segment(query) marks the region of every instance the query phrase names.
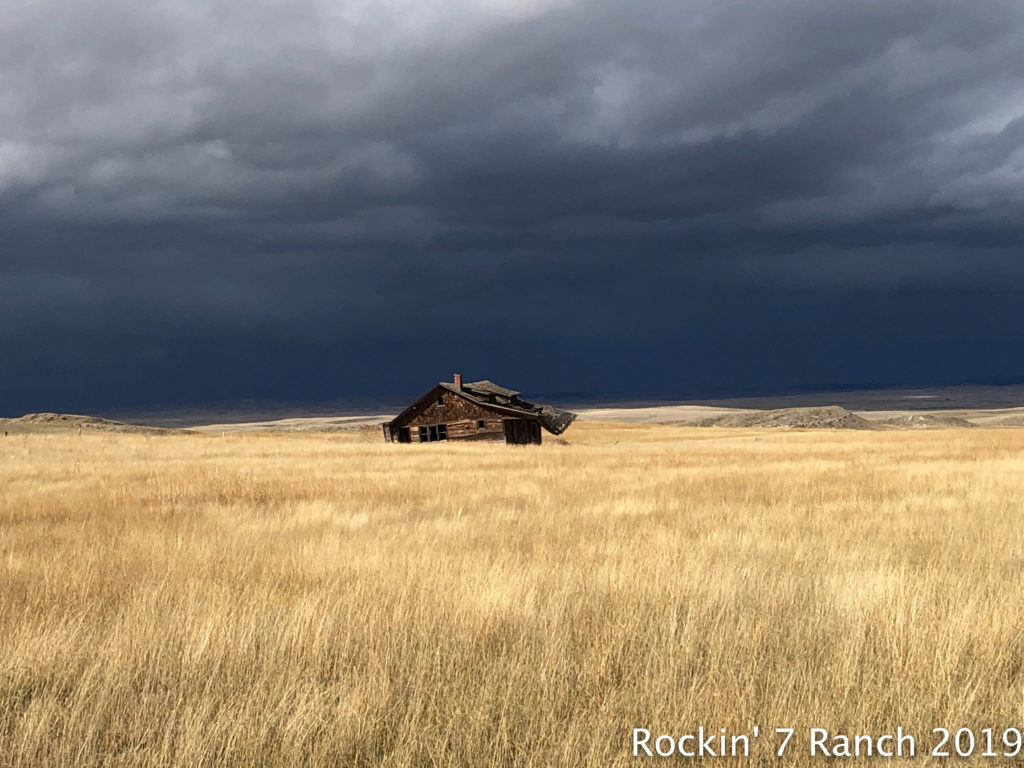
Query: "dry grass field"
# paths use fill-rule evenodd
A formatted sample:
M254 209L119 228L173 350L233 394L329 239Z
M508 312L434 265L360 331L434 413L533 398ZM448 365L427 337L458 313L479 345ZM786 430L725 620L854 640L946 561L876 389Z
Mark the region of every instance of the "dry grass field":
M814 726L852 733L887 733L900 726L918 736L919 757L903 763L1006 764L998 758L928 760L932 728L1024 726L1024 431L983 429L912 432L767 431L579 423L567 433L570 445L385 445L377 434L31 435L0 438L0 766L627 766L652 762L631 756L631 728L681 735L703 727L743 734L761 728L750 757L717 761L729 765L813 765L802 732ZM798 728L785 759L774 758L777 727Z

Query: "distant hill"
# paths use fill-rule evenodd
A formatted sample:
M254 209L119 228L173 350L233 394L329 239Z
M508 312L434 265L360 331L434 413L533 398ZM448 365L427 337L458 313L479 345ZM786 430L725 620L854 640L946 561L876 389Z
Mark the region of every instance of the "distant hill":
M877 424L868 420L841 407L834 406L788 408L760 411L745 411L708 418L697 422L697 426L736 427L771 427L794 428L847 429L871 430L880 428Z
M92 432L146 434L161 434L171 431L161 428L135 425L103 418L85 415L54 413L32 413L16 418L0 419L0 433L15 434L59 434Z
M968 428L978 426L967 419L951 415L943 415L924 413L912 413L883 419L878 422L888 427L903 429L931 429L954 428Z

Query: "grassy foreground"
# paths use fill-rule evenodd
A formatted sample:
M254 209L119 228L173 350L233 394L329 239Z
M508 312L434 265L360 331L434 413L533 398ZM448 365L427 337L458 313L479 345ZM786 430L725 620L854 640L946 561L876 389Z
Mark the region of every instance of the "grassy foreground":
M1024 728L1024 431L802 432L581 425L568 432L570 446L386 445L376 435L36 436L0 438L0 766L619 766L651 763L630 754L632 727L679 735L705 728L764 734L747 758L718 760L729 765L812 765L801 731L815 726L848 733L915 732L923 764L933 728ZM799 729L784 761L765 734L781 726Z

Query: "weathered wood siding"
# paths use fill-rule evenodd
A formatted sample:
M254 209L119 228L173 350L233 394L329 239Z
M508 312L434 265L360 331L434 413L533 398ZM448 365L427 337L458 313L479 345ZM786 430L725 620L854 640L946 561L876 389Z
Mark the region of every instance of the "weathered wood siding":
M506 442L514 444L541 444L542 439L540 426L537 422L521 419L506 419L503 425Z
M489 440L505 441L505 434L502 421L502 417L441 387L437 387L426 397L422 398L422 405L400 424L394 424L395 432L400 427L408 427L410 431L410 442L419 442L419 426L447 425L448 439ZM437 403L437 397L443 397L444 401L443 405ZM483 428L478 427L479 420L484 422Z

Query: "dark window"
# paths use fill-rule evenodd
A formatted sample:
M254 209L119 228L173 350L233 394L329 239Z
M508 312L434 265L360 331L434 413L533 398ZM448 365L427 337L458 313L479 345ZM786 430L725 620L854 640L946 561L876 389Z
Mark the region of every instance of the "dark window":
M438 395L437 401L437 405L439 406L443 406L445 401L443 393L442 395Z
M431 442L443 440L447 440L447 424L441 424L439 425L432 425L428 427L420 427L420 442Z
M410 443L410 431L409 427L400 427L398 437L398 442L403 443Z
M484 420L478 420L477 423L477 430L484 429L486 425Z

